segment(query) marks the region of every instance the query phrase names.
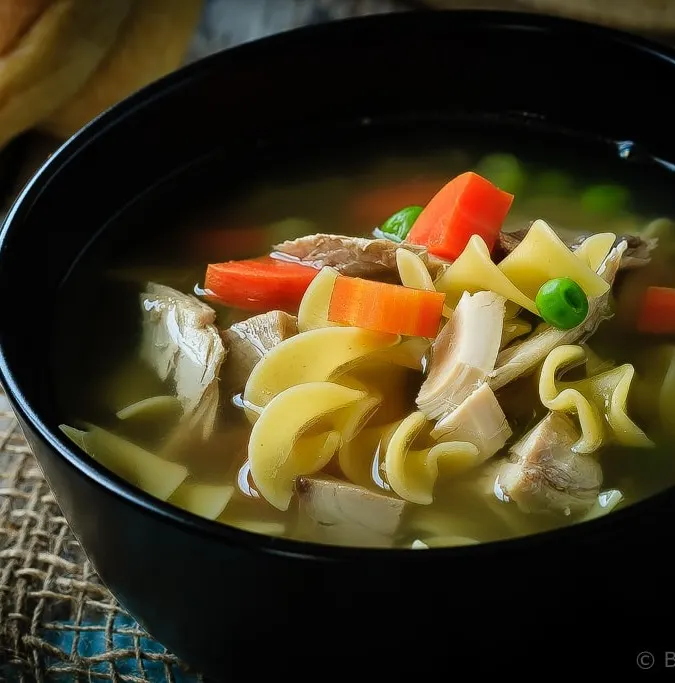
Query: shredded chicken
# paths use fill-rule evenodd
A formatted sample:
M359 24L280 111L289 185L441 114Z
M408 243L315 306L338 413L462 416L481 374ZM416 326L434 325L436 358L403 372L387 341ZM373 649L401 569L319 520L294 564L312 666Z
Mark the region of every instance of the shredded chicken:
M184 418L191 426L198 426L203 438L208 438L214 429L219 399L218 377L221 366L228 354L215 324L215 311L194 297L165 286L149 282L140 297L143 320L142 325L141 357L157 374L162 381L173 382L177 396L183 408Z
M296 484L299 500L299 517L307 527L305 531L309 537L325 543L363 547L392 547L401 519L406 504L403 500L374 492L362 487L323 475L319 475L312 477L301 477Z
M318 269L328 266L335 268L341 274L354 277L385 279L398 282L398 271L395 251L401 247L418 254L424 261L432 277L435 277L441 267L448 264L444 261L429 255L424 248L407 242L397 243L387 239L375 239L327 234L315 234L284 242L273 246L274 256L280 256L299 261Z
M491 373L488 381L492 389L496 391L517 378L532 373L552 350L560 345L581 343L595 332L600 324L612 316L610 296L611 298L611 287L607 293L599 297L593 298L589 301L589 311L584 323L570 330L559 330L551 327L547 327L531 335L522 342L506 348L499 353L494 369ZM612 249L597 272L609 285L613 283L627 245L625 240Z
M492 292L482 291L472 295L464 292L450 320L443 328L432 344L428 375L422 385L416 400L417 406L432 421L450 413L463 403L476 388L485 381L494 368L501 342L506 299Z
M264 355L282 341L298 333L297 318L282 311L271 311L234 324L229 328L221 332L222 338L228 350L228 357L223 380L229 391L239 391L243 388L254 367Z
M622 235L617 238L613 246L616 247L620 242L625 242L627 247L620 264L620 269L624 270L637 268L647 265L651 258L651 253L656 247L658 242L657 238L644 239L640 236L630 235ZM523 230L508 232L501 232L495 252L495 261L499 262L514 250L523 240L529 231L529 227ZM562 231L556 228L556 233L573 252L580 247L590 235Z
M569 417L553 411L511 448L512 461L502 464L497 479L497 485L508 499L513 500L523 511L530 512L552 511L567 515L575 513L586 512L596 503L603 477L600 465L592 456L573 453L572 446L578 441L580 434Z
M452 441L469 442L478 448L481 461L489 459L502 449L512 435L512 431L505 415L494 393L487 383L483 383L466 398L459 407L438 421L431 433L431 437L441 442Z

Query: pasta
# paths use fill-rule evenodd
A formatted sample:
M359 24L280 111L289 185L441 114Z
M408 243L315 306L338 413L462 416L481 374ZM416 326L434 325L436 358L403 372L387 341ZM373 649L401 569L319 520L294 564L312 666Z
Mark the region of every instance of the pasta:
M298 331L302 333L314 329L341 326L337 323L334 323L328 320L328 313L332 291L339 272L333 268L325 266L313 280L305 292L301 301L298 312Z
M188 474L186 467L165 460L133 443L99 427L88 425L86 431L76 430L66 425L61 425L62 431L72 439L95 460L119 476L151 495L162 500L167 500L185 480Z
M396 260L398 272L401 282L404 286L416 289L434 290L434 285L433 280L423 260L416 254L409 250L400 248L396 252Z
M581 380L565 383L557 380L556 376L560 371L585 362L586 356L584 349L579 346L564 345L551 351L542 366L539 384L540 397L544 406L553 411L571 412L577 415L582 433L581 439L572 447L576 453L592 453L611 440L625 446L646 447L653 445L644 433L626 414L627 397L634 374L633 366L627 364Z
M468 442L456 442L440 443L428 448L413 450L413 443L427 423L425 415L420 412L414 412L402 421L392 436L386 449L384 464L387 480L393 491L403 499L418 504L427 505L433 503L433 490L438 474L438 460L443 459L445 474L464 472L480 462L478 447Z
M230 207L233 220L260 228L221 236L225 252L212 246L221 240L190 237L190 247L224 260L207 264L197 287L192 267L174 269L150 264L125 278L135 310L125 309L128 292L110 292L110 307L120 302L120 318L108 312L93 326L98 336L72 348L83 357L81 382L70 379L77 367L54 366L65 391L61 408L81 430L63 426L63 431L92 458L154 496L198 516L252 532L312 543L378 548L424 549L488 543L589 521L675 484L675 468L669 454L675 434L675 347L667 313L675 297L671 222L664 221L624 234L626 194L614 185L581 186L581 175L561 184L556 170L533 166L534 181L527 180L526 166L501 157L487 164L503 188L470 172L454 178L426 204L413 198L417 181L388 187L363 167L356 178L327 183L325 197L300 186L291 197L270 187ZM531 212L531 193L561 192L560 215L550 215L557 232ZM309 194L308 214L266 227L260 217L302 207ZM506 181L530 188L515 205ZM64 328L87 330L76 307ZM354 205L372 205L373 218L354 218ZM94 376L102 358L119 358L102 377ZM347 232L303 234L320 226ZM559 220L585 231L557 229ZM375 227L369 235L357 234L356 226ZM82 427L82 419L110 428ZM564 209L579 202L578 217Z
M252 407L263 408L276 396L290 387L309 382L326 382L346 372L361 360L378 351L392 346L400 341L400 337L353 327L331 327L311 330L283 341L266 354L254 368L246 384L243 398L249 420L254 423L260 414Z
M219 517L225 509L234 492L234 486L221 486L196 483L182 483L171 496L168 501L181 508L202 517L213 520Z
M544 220L538 220L533 223L524 239L498 266L499 271L525 296L534 299L542 285L552 279L562 277L573 278L589 297L598 297L608 292L611 285L589 267L588 259L596 257L596 249L590 250L581 258L577 257Z
M373 468L377 466L378 454L386 452L386 447L399 424L400 420L388 425L365 428L359 432L357 436L351 440L343 443L338 454L338 464L341 472L348 480L355 484L368 487L372 485L373 477ZM371 454L367 459L363 454Z
M518 318L513 318L509 320L505 319L502 332L500 350L506 347L513 341L527 334L532 331L532 324L525 320Z
M420 337L408 337L402 339L399 343L388 347L373 354L372 360L377 359L397 365L415 370L422 370L425 358L431 346L430 340Z
M579 345L584 349L586 359L585 364L586 373L589 375L599 374L615 367L615 362L609 359L604 359L601 357L586 344L583 343Z
M182 414L182 406L176 397L167 395L162 396L156 396L141 400L122 409L115 414L119 420L150 421L177 418Z
M400 280L404 286L416 289L421 289L431 291L435 291L434 283L427 266L419 255L409 250L400 248L396 252L396 262ZM444 303L443 312L444 317L449 318L452 314L452 308Z
M480 236L474 234L469 241L465 249L456 261L448 267L435 283L437 291L444 292L447 297L446 302L448 306L455 308L464 292L475 293L479 291L491 291L502 296L514 304L506 314L507 319L513 317L520 306L535 314L539 313L532 298L523 293L492 260L486 244Z
M287 510L293 493L294 483L297 477L318 472L330 461L342 442L343 436L338 429L355 423L345 419L344 409L355 406L368 397L366 393L328 382L311 382L288 388L275 396L265 408L253 427L249 443L248 454L252 478L261 495L272 505L281 510ZM331 428L316 433L319 421L332 422ZM347 433L345 441L353 437L354 433ZM308 430L315 431L313 435L307 434Z
M585 322L580 326L571 330L561 330L542 324L525 340L500 352L489 380L491 387L496 391L518 377L534 371L544 360L549 352L559 346L573 342L581 337L593 334L602 321L611 317L608 291L605 295L589 300L589 312ZM610 253L598 270L598 274L609 284L613 282L627 248L627 241L621 241Z
M381 403L381 398L369 392L369 390L364 388L363 392L363 398L358 401L354 404L337 411L333 417L334 428L340 432L343 442L351 441L362 429L372 415L379 407Z
M596 273L610 252L616 240L616 235L612 233L598 233L587 237L577 249L573 252L575 256L582 259L591 270Z

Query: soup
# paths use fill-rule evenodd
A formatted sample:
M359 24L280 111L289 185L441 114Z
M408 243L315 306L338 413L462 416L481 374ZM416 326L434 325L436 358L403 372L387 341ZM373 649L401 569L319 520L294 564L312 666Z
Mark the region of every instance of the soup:
M202 517L258 533L335 545L415 549L482 543L544 531L597 518L659 491L675 483L672 449L675 419L675 231L669 219L637 207L640 191L607 174L598 180L512 152L487 152L469 144L464 149L442 147L413 154L376 154L357 168L260 186L218 215L187 222L133 254L99 264L75 284L88 298L89 324L74 343L72 329L85 304L66 295L55 363L57 386L66 419L60 428L89 456L149 494Z

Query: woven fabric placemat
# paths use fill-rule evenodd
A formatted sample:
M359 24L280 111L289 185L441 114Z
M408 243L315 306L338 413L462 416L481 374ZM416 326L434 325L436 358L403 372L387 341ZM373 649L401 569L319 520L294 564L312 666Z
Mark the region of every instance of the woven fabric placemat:
M3 393L0 397L0 679L12 682L52 681L67 682L97 680L139 682L169 681L177 683L203 680L163 647L147 636L101 583L70 530L27 444Z

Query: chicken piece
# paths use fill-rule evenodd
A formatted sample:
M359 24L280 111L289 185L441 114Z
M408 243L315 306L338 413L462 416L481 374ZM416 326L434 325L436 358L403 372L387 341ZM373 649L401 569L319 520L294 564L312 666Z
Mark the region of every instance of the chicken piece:
M471 443L477 447L479 452L479 457L482 462L490 458L502 449L512 434L508 421L494 393L487 383L483 383L466 398L459 407L438 421L431 433L431 437L440 442L455 441Z
M464 292L450 320L443 328L432 344L428 375L422 385L416 400L418 408L431 420L438 419L460 406L481 383L485 381L494 368L501 342L506 299L492 292L482 291L472 294Z
M324 475L299 478L296 486L299 498L299 513L301 524L301 533L310 539L329 544L346 545L354 547L393 547L394 536L398 529L406 503L401 499L371 491L365 488Z
M230 328L221 332L222 338L228 351L228 359L223 378L223 382L228 390L235 392L243 389L254 367L264 355L282 341L298 333L297 321L296 317L282 311L270 311L233 324Z
M589 299L589 310L585 321L580 325L570 330L561 330L546 326L518 344L508 347L499 353L494 369L491 373L488 381L492 389L496 391L517 378L532 373L553 349L562 345L581 343L595 332L600 324L612 316L611 305L611 287L605 295ZM622 257L628 245L624 240L611 250L598 271L599 275L612 286L622 261Z
M511 448L512 461L502 464L497 477L497 485L508 499L513 500L524 512L554 512L566 515L588 511L596 503L603 477L600 465L592 456L573 453L572 448L580 436L576 426L565 414L552 412Z
M227 352L218 330L214 324L216 314L214 310L194 297L160 284L148 283L140 298L143 318L142 322L141 357L158 375L161 380L173 383L177 397L183 408L183 419L192 427L197 427L205 440L212 434L215 423L219 398L218 376Z
M407 243L397 243L384 238L376 239L326 234L315 234L277 244L272 248L277 255L282 254L294 260L298 260L317 269L329 266L334 268L343 275L362 278L387 279L393 282L398 282L398 270L396 258L396 249L405 248L420 256L429 270L431 276L435 277L442 266L447 265L445 261L429 255L423 247Z
M651 259L651 254L658 244L658 239L654 238L647 239L633 235L618 236L613 246L615 247L622 242L626 242L627 247L619 267L622 270L634 269L647 265ZM501 232L495 252L495 261L499 262L514 250L523 240L529 231L529 227L525 229L512 232ZM563 231L556 229L557 233L565 244L573 251L579 248L590 235Z

